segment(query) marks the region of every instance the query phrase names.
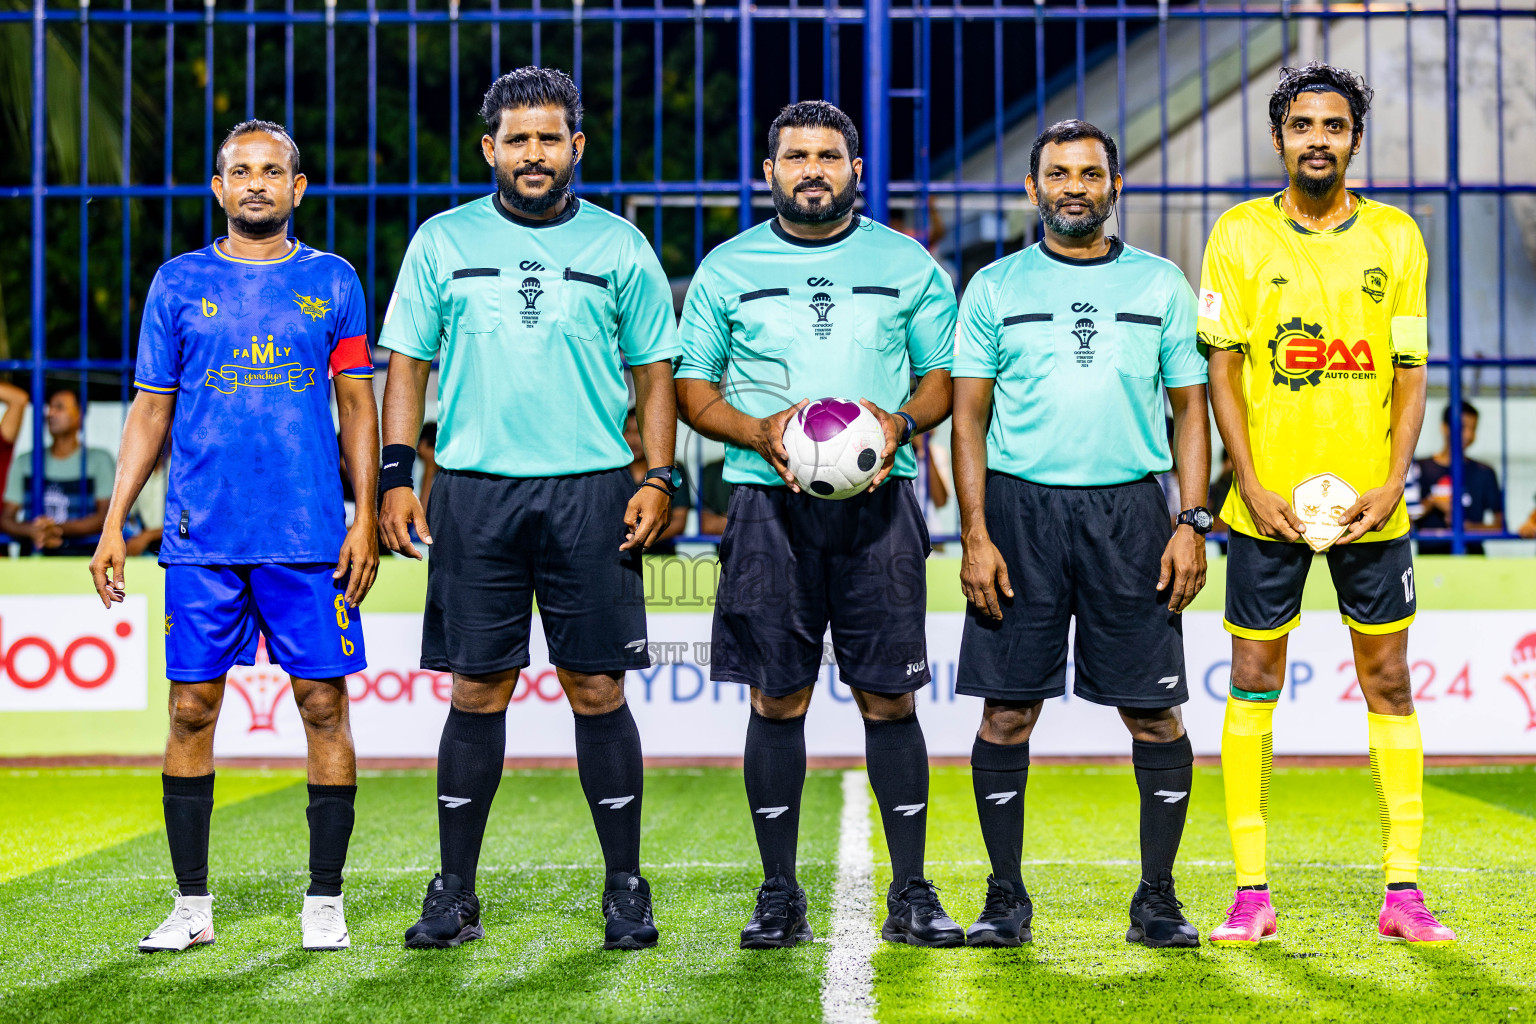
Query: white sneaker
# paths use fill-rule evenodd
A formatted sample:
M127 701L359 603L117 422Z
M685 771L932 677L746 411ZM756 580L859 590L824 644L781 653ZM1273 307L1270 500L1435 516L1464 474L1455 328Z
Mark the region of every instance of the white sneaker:
M139 951L149 953L161 951L180 951L196 945L213 944L215 940L211 917L212 895L184 896L173 890L175 901L172 912L161 924L138 944Z
M301 915L302 945L305 950L313 951L346 949L350 947L350 936L344 916L342 896L315 896L305 895Z

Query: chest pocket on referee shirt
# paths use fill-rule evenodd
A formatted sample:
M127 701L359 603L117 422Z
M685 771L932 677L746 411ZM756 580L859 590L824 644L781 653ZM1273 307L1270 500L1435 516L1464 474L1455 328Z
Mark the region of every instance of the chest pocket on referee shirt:
M874 285L854 285L851 290L856 319L854 333L859 346L877 351L894 350L905 346L907 336L905 311L899 288Z
M453 272L448 291L454 334L481 334L494 332L499 328L501 320L501 297L502 285L500 268L464 268Z
M1000 325L999 344L1002 368L1026 378L1039 378L1050 374L1055 365L1056 331L1052 313L1024 313L1005 316Z
M730 320L740 326L744 336L737 339L744 351L759 357L771 357L781 355L795 338L797 331L806 331L805 323L813 314L805 309L802 299L800 310L792 310L789 288L775 287L741 293L732 305ZM827 321L833 304L829 297L815 296L812 302L823 301L823 308L813 313L817 323Z
M1122 312L1115 315L1115 358L1118 371L1125 377L1140 379L1152 379L1159 373L1162 330L1162 317Z
M609 277L566 268L558 285L561 298L561 325L568 336L585 340L591 340L610 333L610 327L616 322L616 303L613 283Z

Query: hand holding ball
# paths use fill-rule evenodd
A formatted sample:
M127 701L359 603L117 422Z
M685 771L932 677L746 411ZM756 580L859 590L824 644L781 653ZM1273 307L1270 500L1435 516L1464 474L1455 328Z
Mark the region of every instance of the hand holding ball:
M867 409L853 401L835 398L824 398L812 401L790 418L783 435L787 466L802 489L813 496L833 500L845 499L865 490L878 472L885 435L879 420Z

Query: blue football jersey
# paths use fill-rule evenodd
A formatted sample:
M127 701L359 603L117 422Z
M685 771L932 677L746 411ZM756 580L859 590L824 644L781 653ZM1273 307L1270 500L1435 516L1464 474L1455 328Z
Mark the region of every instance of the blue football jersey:
M363 291L355 271L345 260L294 241L287 256L264 261L235 258L220 247L223 240L171 260L159 269L146 297L135 376L138 389L176 396L161 565L334 562L345 535L338 438L330 409L330 377L338 373L361 379L373 376Z

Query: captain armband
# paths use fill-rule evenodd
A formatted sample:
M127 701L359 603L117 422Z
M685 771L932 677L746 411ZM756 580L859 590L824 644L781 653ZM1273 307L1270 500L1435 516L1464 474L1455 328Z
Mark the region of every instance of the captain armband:
M1402 367L1414 367L1426 365L1428 356L1427 318L1412 316L1396 316L1391 319L1391 342L1394 365Z

